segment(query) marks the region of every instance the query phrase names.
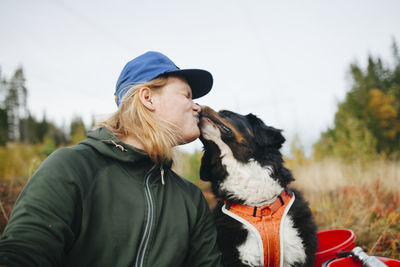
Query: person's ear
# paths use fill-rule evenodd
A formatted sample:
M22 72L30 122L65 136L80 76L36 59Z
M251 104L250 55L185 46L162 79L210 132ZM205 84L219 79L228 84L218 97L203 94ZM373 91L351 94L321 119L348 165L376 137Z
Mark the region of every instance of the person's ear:
M155 109L154 104L153 106L152 96L153 98L153 93L151 89L147 87L142 87L141 89L140 87L138 94L139 94L139 98L142 103L145 107L151 111L154 111Z

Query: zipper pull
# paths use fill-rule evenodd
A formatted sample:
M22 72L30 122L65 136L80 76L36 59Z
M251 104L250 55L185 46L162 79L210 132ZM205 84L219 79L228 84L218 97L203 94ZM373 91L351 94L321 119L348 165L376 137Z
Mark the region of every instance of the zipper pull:
M160 172L161 170L161 181L163 185L165 185L164 176L164 170L162 166Z

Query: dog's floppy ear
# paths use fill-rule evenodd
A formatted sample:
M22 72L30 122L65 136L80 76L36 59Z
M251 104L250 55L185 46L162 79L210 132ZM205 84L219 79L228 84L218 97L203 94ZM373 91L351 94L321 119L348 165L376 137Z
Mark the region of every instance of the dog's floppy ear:
M278 149L280 149L285 141L285 139L281 133L282 130L276 129L272 127L265 125L263 121L256 116L250 113L251 114L246 115L246 116L250 123L253 128L253 133L257 144L262 146L271 147Z

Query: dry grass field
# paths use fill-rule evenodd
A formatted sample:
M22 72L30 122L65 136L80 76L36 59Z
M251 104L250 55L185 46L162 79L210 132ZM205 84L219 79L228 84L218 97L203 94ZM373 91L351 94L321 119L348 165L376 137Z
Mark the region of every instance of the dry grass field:
M287 165L292 171L297 180L292 185L301 190L309 202L320 230L340 228L345 228L353 230L356 236L356 245L360 246L367 250L369 254L375 254L387 256L398 259L400 258L400 163L386 160L381 160L365 163L354 163L346 164L334 159L326 159L321 161L303 161L301 164L288 160Z

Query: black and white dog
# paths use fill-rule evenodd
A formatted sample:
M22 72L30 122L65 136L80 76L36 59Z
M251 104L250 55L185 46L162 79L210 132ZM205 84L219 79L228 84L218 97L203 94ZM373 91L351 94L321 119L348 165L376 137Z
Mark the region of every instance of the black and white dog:
M287 187L290 182L294 180L290 171L283 166L282 156L279 150L285 140L280 130L267 126L258 118L251 114L245 116L226 110L216 112L209 107L203 106L201 114L200 124L201 134L200 139L204 146L204 154L201 161L200 176L202 180L210 181L215 195L220 200L214 211L215 220L218 232L218 244L222 252L224 265L229 267L240 266L313 266L317 246L316 225L313 220L312 215L307 203L299 192ZM280 217L272 219L279 212Z

